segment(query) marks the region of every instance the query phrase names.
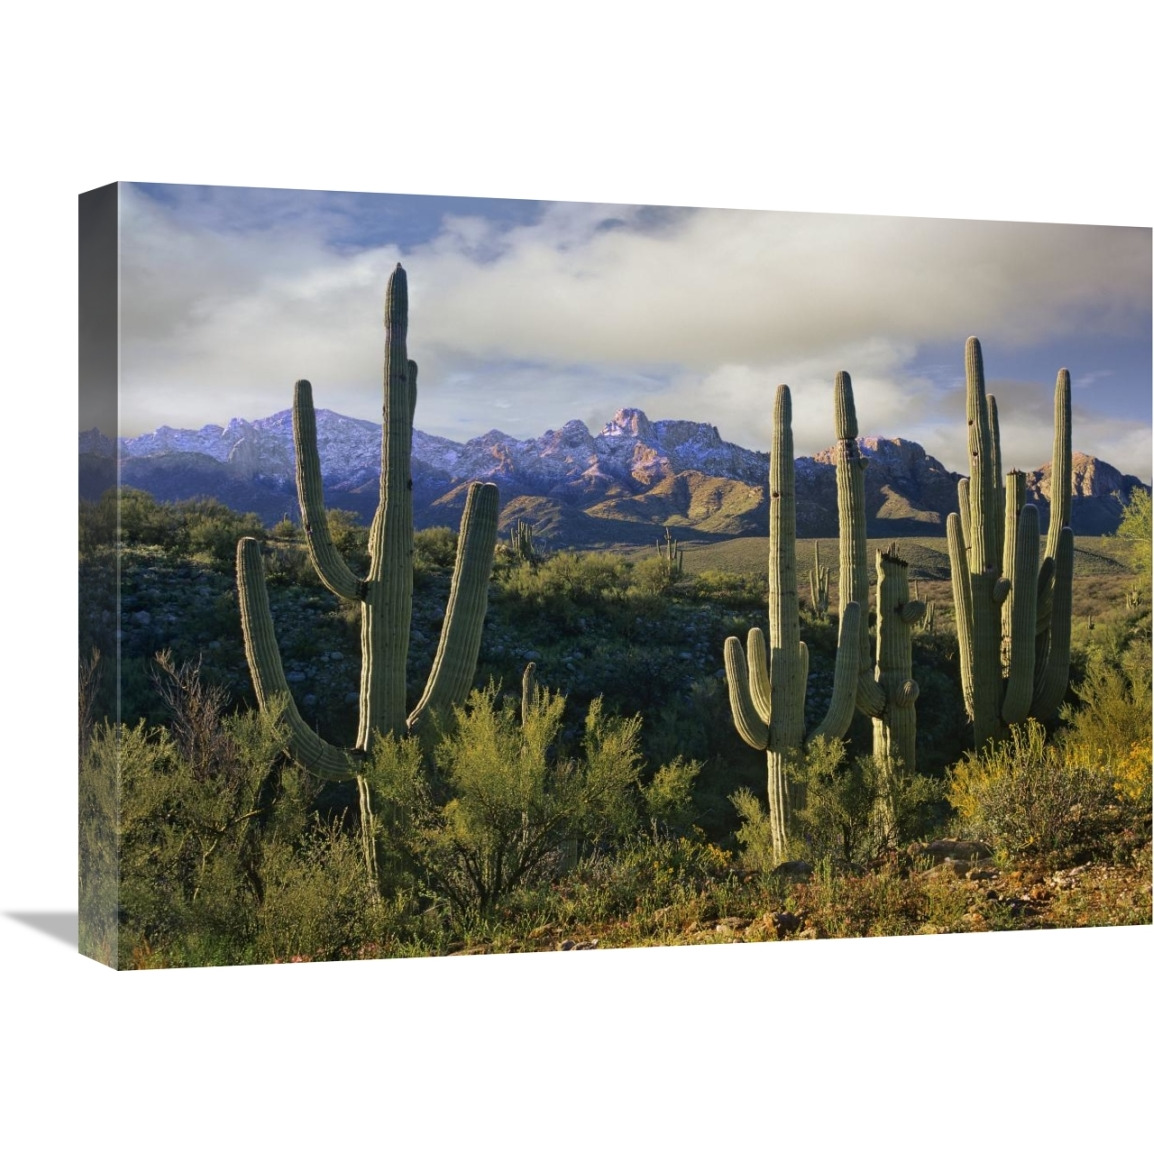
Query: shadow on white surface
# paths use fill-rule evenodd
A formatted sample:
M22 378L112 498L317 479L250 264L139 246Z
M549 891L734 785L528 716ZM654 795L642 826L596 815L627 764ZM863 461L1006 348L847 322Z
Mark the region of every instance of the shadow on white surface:
M78 913L74 911L40 911L24 912L6 911L6 916L76 949L78 945Z

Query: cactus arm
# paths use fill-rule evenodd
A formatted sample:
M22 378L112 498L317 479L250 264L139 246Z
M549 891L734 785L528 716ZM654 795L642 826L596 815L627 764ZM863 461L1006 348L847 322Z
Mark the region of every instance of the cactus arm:
M1022 724L1028 716L1035 691L1035 650L1037 607L1036 582L1040 539L1037 507L1031 504L1024 504L1019 515L1016 534L1016 545L1010 579L1011 595L1004 610L1009 614L1007 679L1001 714L1005 724Z
M332 542L324 506L322 477L317 446L316 421L310 381L299 380L294 384L293 429L296 463L296 481L303 531L310 557L320 579L331 592L347 600L360 600L364 585L352 572Z
M498 495L496 485L473 482L469 488L461 523L455 567L439 645L423 696L407 720L409 731L416 730L427 713L435 713L463 700L472 684L479 652L498 526Z
M971 547L970 505L969 492L969 478L961 477L958 483L958 499L962 538L965 550L968 551Z
M1050 519L1047 537L1045 556L1057 559L1062 530L1070 525L1072 498L1071 384L1070 374L1064 367L1058 374L1055 387L1055 432L1051 466L1050 503Z
M754 627L748 632L746 647L750 693L753 705L758 715L767 726L772 723L772 697L769 677L767 651L764 634L761 629Z
M994 465L996 449L990 422L990 411L986 401L983 364L980 344L975 336L967 340L965 353L968 441L970 468L969 500L970 506L970 570L975 576L996 572L1001 559L996 549L998 501Z
M244 537L237 544L238 597L246 654L260 708L269 712L283 706L283 716L289 728L289 753L300 765L317 776L330 781L346 781L356 777L358 754L332 746L321 739L302 718L291 695L284 673L269 604L259 543L254 538Z
M413 529L411 463L415 386L406 352L407 324L407 276L399 263L389 279L385 307L385 354L380 501L369 536L370 569L362 614L362 652L361 709L357 746L366 749L374 733L401 733L406 725L406 666L411 622Z
M1038 604L1036 629L1041 634L1048 632L1053 603L1054 583L1054 557L1045 557L1040 565L1037 581L1037 594Z
M899 689L895 692L894 703L900 708L904 708L912 705L917 701L919 694L919 688L916 681L910 679L903 682Z
M907 625L913 626L923 619L927 610L926 604L919 600L910 600L903 605L899 612L900 619Z
M859 673L857 688L857 707L865 715L872 718L879 716L885 708L886 704L885 694L878 685L872 668Z
M820 737L835 738L843 737L851 725L856 706L856 694L859 675L859 646L861 607L857 602L851 602L844 607L840 623L838 647L835 662L833 693L829 707L824 718L815 728L807 740L813 740Z
M1013 608L1019 590L1026 591L1023 581L1027 581L1030 587L1029 593L1037 602L1037 593L1035 576L1036 567L1027 575L1024 571L1017 569L1017 553L1021 511L1025 504L1025 475L1016 470L1007 475L1005 487L1005 524L1003 534L1002 573L1011 575L1011 586L1008 597L1002 607L1002 633L1001 656L1003 670L1008 673L1011 659L1010 649L1013 620Z
M809 650L805 642L799 640L798 649L798 660L797 679L795 685L799 707L804 717L805 702L808 684L809 662Z
M973 608L971 580L967 561L961 516L951 513L947 518L947 539L958 643L962 690L967 713L972 720L974 705L972 643Z
M994 556L999 560L1003 557L1006 522L1006 508L1007 496L1002 474L1002 454L1000 444L1000 429L996 399L992 396L987 396L987 405L993 451L992 477L995 489L994 516L997 535ZM1003 572L1009 572L1009 566L1004 566Z
M767 748L769 739L769 727L756 710L751 696L745 656L739 639L732 636L726 639L724 650L725 667L731 710L736 729L744 741L753 748L763 750Z
M1048 655L1039 672L1032 712L1039 720L1046 720L1056 711L1064 698L1069 679L1072 611L1072 582L1074 559L1074 536L1071 528L1065 527L1058 537Z

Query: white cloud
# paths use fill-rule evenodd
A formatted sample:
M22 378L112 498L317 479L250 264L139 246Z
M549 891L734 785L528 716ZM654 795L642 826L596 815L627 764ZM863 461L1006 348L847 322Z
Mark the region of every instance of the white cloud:
M361 250L334 243L336 210L290 211L283 195L247 206L243 228L232 227L235 197L201 198L174 212L129 189L125 194L122 356L127 431L263 415L288 406L293 379L311 378L319 405L362 417L378 416L383 286L396 260L403 259L410 278L409 352L422 366L418 427L460 438L497 426L524 437L577 416L596 426L622 404L643 407L653 416L708 420L728 438L759 449L768 446L773 387L784 381L793 390L797 450L810 453L832 441L832 380L839 368L853 374L861 430L916 439L954 468L961 468L960 403L954 395L966 335L1014 348L1150 331L1150 232L1115 228L559 204L549 206L535 223L508 228L475 216L446 217L437 236L402 253L392 245ZM1075 445L1149 477L1150 426L1087 414L1076 417ZM1004 438L1035 465L1048 458L1050 381L1011 388L1022 415L1003 405ZM957 346L956 374L914 368L920 346ZM1109 365L1100 365L1100 387L1117 387Z

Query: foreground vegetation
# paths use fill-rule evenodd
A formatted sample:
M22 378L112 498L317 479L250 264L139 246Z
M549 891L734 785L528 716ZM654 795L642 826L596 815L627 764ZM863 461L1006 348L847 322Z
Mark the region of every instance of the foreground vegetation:
M1076 613L1072 683L1060 720L1048 732L1030 722L998 753L968 755L947 604L915 640L914 665L927 708L919 707L918 771L897 786L871 764L868 722L851 730L845 743L815 744L794 771L809 783L792 862L775 867L768 856L763 812L764 760L735 739L719 668L722 640L764 616L765 574L677 565L667 557L498 551L477 691L422 751L412 740L381 742L368 775L372 816L364 819L353 789L318 784L286 759L283 722L254 708L241 646L230 559L239 534L261 536L286 664L302 713L335 741L347 740L357 663L343 659L357 625L319 589L291 522L267 531L211 502L168 506L130 494L119 525L126 593L122 726L112 724L109 662L86 663L82 678L81 849L84 950L126 967L221 964L503 951L1144 923L1150 922L1150 621L1148 575L1136 576L1126 540L1082 545L1119 568L1077 577L1094 609ZM417 534L416 627L430 636L410 654L409 685L423 683L438 625L430 607L442 603L456 538L446 529ZM804 620L815 712L831 684L836 622L810 606ZM81 567L92 576L110 563L102 509L90 506ZM364 528L335 516L334 542L350 559L360 551ZM111 624L92 614L83 651L115 652ZM119 904L110 847L119 835ZM521 671L531 661L538 677L522 692ZM913 565L924 592L937 573Z

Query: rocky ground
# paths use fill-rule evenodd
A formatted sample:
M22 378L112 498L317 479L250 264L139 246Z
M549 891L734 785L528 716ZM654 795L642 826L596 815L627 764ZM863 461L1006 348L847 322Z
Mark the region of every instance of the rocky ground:
M929 860L920 855L919 868L903 869L896 860L879 871L838 877L816 877L806 863L788 863L778 871L779 885L767 887L739 874L747 893L727 887L723 898L703 892L698 898L611 923L571 925L545 924L518 938L456 944L454 953L481 953L824 939L834 937L893 936L1151 924L1151 850L1148 832L1129 834L1130 848L1118 845L1125 862L1090 862L1062 867L1047 866L1041 859L1004 864L989 856L972 860L951 856L950 842L937 842Z

